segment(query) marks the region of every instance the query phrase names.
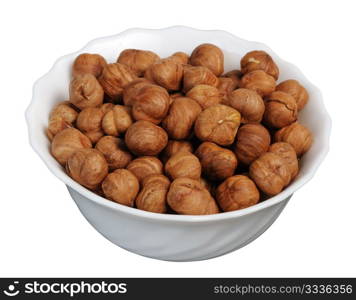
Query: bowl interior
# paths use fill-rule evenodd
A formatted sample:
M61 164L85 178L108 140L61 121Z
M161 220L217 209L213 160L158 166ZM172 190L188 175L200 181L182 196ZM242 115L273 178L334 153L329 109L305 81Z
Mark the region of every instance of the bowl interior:
M288 79L295 79L302 83L309 92L310 100L308 104L299 115L299 121L310 129L314 135L314 142L309 152L302 157L300 173L291 185L278 195L251 208L226 214L241 214L268 206L283 200L310 179L327 153L331 122L323 103L320 91L311 83L305 77L297 67L281 59L269 48L265 44L243 40L223 31L205 31L179 26L159 30L137 29L128 30L118 35L97 39L89 43L79 51L59 58L50 71L37 81L33 89L33 99L26 113L31 144L53 173L72 188L96 201L102 201L109 202L117 208L127 210L134 210L108 201L90 192L69 178L61 167L51 155L49 150L50 144L45 134L49 113L56 103L68 99L68 87L71 75L71 65L76 56L81 53L98 53L104 56L108 62L115 62L120 52L125 49L132 48L152 50L164 58L177 51L183 51L190 54L195 47L202 43L214 43L224 51L225 57L225 71L239 69L239 63L242 56L247 52L253 50L265 50L273 57L280 69L280 77L278 82ZM154 214L145 212L138 212L145 214ZM185 216L168 216L173 217L187 217Z

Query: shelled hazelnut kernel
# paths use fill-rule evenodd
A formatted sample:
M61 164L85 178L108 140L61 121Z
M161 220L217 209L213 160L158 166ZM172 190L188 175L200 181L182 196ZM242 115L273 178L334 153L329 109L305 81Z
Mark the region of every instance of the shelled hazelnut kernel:
M69 85L69 100L58 103L50 113L46 133L51 144L50 149L52 156L62 165L69 176L83 186L97 194L117 203L149 212L188 215L207 215L247 208L280 193L296 178L299 172L299 159L312 147L313 137L311 131L297 121L301 111L309 102L308 92L302 84L292 78L276 84L280 71L272 57L264 51L257 50L246 53L237 66L224 73L224 52L216 45L205 43L195 47L191 54L178 51L163 59L152 51L137 49L126 49L121 52L115 63L109 63L99 54L82 53L74 61L72 67L72 78Z
M207 177L212 180L222 180L233 175L235 171L238 164L238 161L234 153L230 150L219 146L213 143L209 142L203 142L197 149L195 153L200 161L203 173Z
M165 130L158 126L150 122L146 121L137 121L130 126L127 130L125 136L125 142L129 150L136 155L142 156L143 155L147 155L151 156L158 155L166 146L168 142L168 136Z
M249 207L258 203L260 198L259 192L255 184L249 177L242 175L236 175L228 178L222 183L218 186L216 193L216 198L218 203L223 211L232 211L241 209Z
M276 132L274 137L276 142L286 142L292 145L296 152L298 157L302 156L305 153L309 150L311 146L313 141L313 137L311 131L306 127L302 125L298 122L294 122L288 126L282 128Z
M281 91L289 94L294 97L295 100L297 104L298 110L299 111L303 109L308 102L309 98L309 96L307 90L296 80L287 80L278 84L276 88L276 91Z
M97 54L94 54L85 53L78 55L74 62L72 66L72 73L73 77L80 75L87 74L91 74L97 77L101 75L102 71L107 64L106 60L101 55Z
M123 51L122 51L119 56L116 63L120 63L129 67L136 76L142 76L144 73L149 67L160 59L158 55L151 51L146 50L132 49L127 49Z
M158 175L163 174L163 165L161 161L157 158L153 156L143 156L135 159L130 162L127 167L127 170L131 171L136 177L139 181L140 182L142 182L147 176L154 175Z
M202 141L209 141L224 146L233 144L240 122L241 116L239 112L231 107L220 104L208 107L199 114L195 123L195 128L194 130L197 137Z
M199 179L201 175L201 165L198 158L190 152L186 151L179 151L173 155L169 158L165 165L165 173L173 180L177 178L186 178Z

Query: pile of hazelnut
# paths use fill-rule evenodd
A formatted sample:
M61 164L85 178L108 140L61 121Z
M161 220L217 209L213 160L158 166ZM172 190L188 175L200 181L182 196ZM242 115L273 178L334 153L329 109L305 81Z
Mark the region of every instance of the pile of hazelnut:
M287 80L277 84L279 69L269 54L263 51L250 51L241 60L240 69L224 73L224 54L220 48L212 44L202 44L195 48L190 56L180 51L162 59L151 51L128 49L121 52L116 63L108 63L100 54L81 54L75 60L72 67L72 78L69 88L69 100L59 103L50 114L47 135L51 141L51 153L60 164L64 166L68 175L83 186L108 199L124 205L152 212L192 215L204 215L243 209L279 193L297 176L299 169L298 160L312 145L312 133L297 121L298 114L308 102L308 92L297 80Z

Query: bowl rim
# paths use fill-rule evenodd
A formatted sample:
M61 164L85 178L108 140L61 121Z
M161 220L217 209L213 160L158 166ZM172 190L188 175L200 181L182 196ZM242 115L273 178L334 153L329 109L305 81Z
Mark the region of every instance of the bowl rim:
M83 47L77 51L71 53L58 58L48 72L35 81L32 90L32 98L29 105L26 110L25 115L28 128L29 141L33 149L44 162L47 167L53 174L67 185L67 187L72 189L83 196L87 199L105 207L130 215L134 217L158 221L163 221L183 223L196 222L200 223L232 219L251 214L275 205L285 200L297 190L313 178L317 170L329 151L329 142L331 130L331 119L325 107L322 95L319 89L307 79L297 66L282 59L271 49L265 44L240 38L224 30L203 30L185 26L171 26L158 29L136 28L131 28L117 34L97 38L90 41ZM322 151L315 157L313 167L291 186L289 186L277 195L250 207L239 210L209 215L176 215L155 213L125 206L109 200L94 193L79 184L72 179L58 168L54 168L46 159L39 150L41 146L37 142L33 128L34 112L34 103L36 102L37 88L43 79L53 71L60 61L68 57L82 53L93 44L99 43L111 39L118 39L130 34L140 32L181 31L181 30L190 31L205 32L217 35L224 35L229 38L240 40L241 42L259 44L275 57L284 63L289 65L299 72L304 81L306 81L320 100L321 113L324 117L323 133L321 134L324 146Z

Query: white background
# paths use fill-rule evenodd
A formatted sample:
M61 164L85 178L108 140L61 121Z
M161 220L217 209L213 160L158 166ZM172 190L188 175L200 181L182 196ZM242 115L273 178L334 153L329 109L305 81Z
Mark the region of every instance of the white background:
M231 276L236 277L259 276L356 276L356 199L355 195L356 179L355 165L356 113L356 22L354 1L170 1L166 0L156 1L1 1L0 8L0 95L1 163L0 167L1 185L0 208L0 276ZM204 29L223 29L243 38L264 42L277 52L282 58L299 66L308 78L322 90L327 108L333 118L333 127L330 153L313 180L295 194L275 224L256 241L233 253L207 261L187 263L162 262L138 256L116 247L100 235L85 221L62 183L52 175L29 146L24 116L24 111L30 100L32 83L47 71L59 56L75 51L94 38L118 33L130 27L159 28L178 24Z

